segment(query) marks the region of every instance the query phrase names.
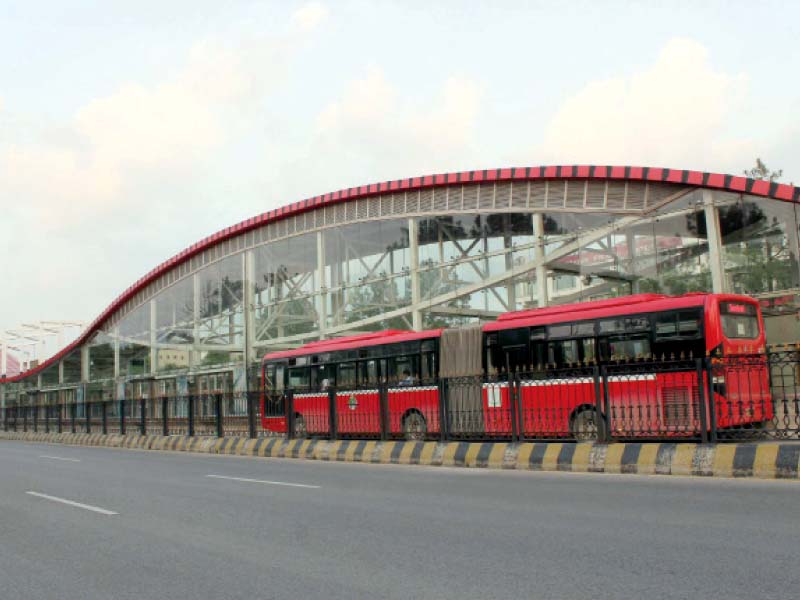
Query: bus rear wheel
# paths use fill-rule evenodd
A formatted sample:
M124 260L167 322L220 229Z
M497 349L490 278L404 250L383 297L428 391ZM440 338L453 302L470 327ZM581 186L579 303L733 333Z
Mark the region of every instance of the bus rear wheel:
M592 441L597 439L598 433L598 417L595 408L584 408L574 415L570 423L570 434L578 441Z
M425 439L427 432L427 424L423 415L415 411L407 414L403 420L403 431L405 439L409 441L422 441Z

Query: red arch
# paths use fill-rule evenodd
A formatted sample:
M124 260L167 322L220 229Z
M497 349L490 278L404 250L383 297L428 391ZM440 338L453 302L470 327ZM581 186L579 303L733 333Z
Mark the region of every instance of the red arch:
M202 239L156 267L124 291L97 317L77 340L37 367L17 376L0 380L2 382L20 380L37 374L82 344L117 310L128 300L157 278L212 246L230 238L275 221L323 206L350 201L387 192L417 190L463 183L499 181L531 181L557 179L617 180L673 183L751 195L785 201L800 203L800 187L738 176L696 171L651 167L577 165L561 166L515 167L428 175L359 186L305 199L251 218Z

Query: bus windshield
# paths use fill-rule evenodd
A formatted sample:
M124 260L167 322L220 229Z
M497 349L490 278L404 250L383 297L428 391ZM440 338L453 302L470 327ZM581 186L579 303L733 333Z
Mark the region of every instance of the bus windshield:
M755 339L760 335L759 323L755 307L749 304L729 302L725 302L720 305L722 329L725 336L730 339Z

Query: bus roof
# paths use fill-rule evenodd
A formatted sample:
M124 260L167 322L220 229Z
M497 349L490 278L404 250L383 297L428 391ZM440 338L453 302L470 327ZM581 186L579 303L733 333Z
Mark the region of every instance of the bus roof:
M659 294L640 294L603 300L576 303L505 313L501 315L494 321L483 326L483 331L495 331L513 328L584 320L670 310L704 305L708 299L715 297L725 300L735 300L755 303L756 301L749 297L730 294L715 294L700 292L693 292L678 296L671 296Z
M388 330L330 339L310 342L296 349L268 353L263 357L263 361L304 356L328 352L399 343L418 340L439 338L443 329L436 329L417 332L405 330Z

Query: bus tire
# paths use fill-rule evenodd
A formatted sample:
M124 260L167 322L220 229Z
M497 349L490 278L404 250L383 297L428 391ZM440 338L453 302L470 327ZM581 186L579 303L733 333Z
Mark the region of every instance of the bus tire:
M302 415L296 413L294 421L294 430L293 434L295 439L303 439L307 437L307 430L304 418Z
M582 407L575 412L570 420L570 435L577 441L593 441L597 439L598 435L598 418L596 409L593 407Z
M418 410L411 410L404 415L403 420L403 432L405 440L410 441L422 441L425 439L427 432L427 424L424 416Z

